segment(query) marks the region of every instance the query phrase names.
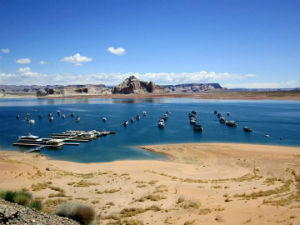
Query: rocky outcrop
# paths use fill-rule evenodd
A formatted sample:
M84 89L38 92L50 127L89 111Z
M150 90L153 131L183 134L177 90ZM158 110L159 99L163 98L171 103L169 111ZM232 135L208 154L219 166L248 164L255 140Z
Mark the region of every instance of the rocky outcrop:
M112 91L113 94L136 94L155 93L161 93L165 92L163 88L157 85L155 85L155 83L151 81L151 82L140 81L139 79L134 76L130 76L130 77L125 79L125 81L118 85L113 88Z
M187 84L169 85L163 85L162 87L168 92L178 92L176 93L185 92L198 92L202 91L219 90L223 90L223 88L217 83L189 83L191 84Z
M56 224L73 225L79 225L79 223L67 218L49 214L45 213L32 209L12 203L4 201L5 200L0 199L0 224L6 224L17 225L22 224L35 225L39 224L48 225Z

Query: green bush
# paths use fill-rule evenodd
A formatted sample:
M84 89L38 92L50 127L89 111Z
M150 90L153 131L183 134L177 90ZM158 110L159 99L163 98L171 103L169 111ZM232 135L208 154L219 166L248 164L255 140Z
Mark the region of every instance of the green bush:
M38 200L33 200L31 201L30 201L28 206L31 208L35 209L40 211L40 209L41 211L43 207L41 202Z
M80 223L81 224L87 225L92 223L95 217L95 212L93 208L91 207L78 202L65 202L60 205L59 206L56 212L56 215L64 217L67 217L76 221Z

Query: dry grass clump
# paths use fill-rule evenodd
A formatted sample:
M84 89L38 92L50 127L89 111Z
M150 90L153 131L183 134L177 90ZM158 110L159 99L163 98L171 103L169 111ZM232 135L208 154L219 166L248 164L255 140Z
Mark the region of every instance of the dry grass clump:
M199 208L201 204L199 202L190 200L185 202L181 205L184 209L197 209Z
M112 194L120 191L122 189L120 188L118 189L106 189L103 191L97 191L97 194L103 194L104 193L108 194Z
M196 224L196 220L192 220L194 221L187 221L183 224L186 225L195 225Z
M158 181L159 180L153 180L147 183L152 186L156 184Z
M276 194L278 194L290 191L290 185L294 182L291 180L289 180L285 182L283 186L270 190L254 192L250 194L245 194L247 193L241 194L235 194L234 197L252 198L265 197Z
M263 183L263 184L268 186L276 184L274 183L279 179L275 178L267 178Z
M168 187L165 185L160 185L156 187L154 193L161 193L168 192Z
M31 188L33 192L34 191L38 191L43 190L48 188L50 184L51 186L52 182L45 182L43 183L32 184Z
M45 201L45 203L47 206L48 207L53 207L58 205L66 201L65 199L59 198L57 199L49 199Z
M89 181L85 180L81 180L73 185L75 186L73 187L87 187L97 185L99 185L99 183L93 183Z
M179 204L185 201L184 197L182 196L181 195L178 199L176 204Z
M212 212L211 209L207 208L203 208L205 209L200 209L200 212L197 214L201 215L205 215L208 214Z
M221 215L217 215L215 219L215 221L220 222L224 222L225 221L223 217Z
M140 184L135 187L140 188L144 188L148 186L144 184Z
M119 220L107 223L107 225L144 225L144 223L140 220L130 219L132 220L128 220L124 219L126 220Z
M66 202L59 205L59 206L56 212L56 215L64 217L67 217L76 221L83 225L90 224L94 221L95 216L95 212L93 208L91 207L78 202Z
M147 195L142 196L140 199L139 199L136 201L143 202L147 200L154 201L158 201L164 199L166 199L166 197L161 195L149 194Z

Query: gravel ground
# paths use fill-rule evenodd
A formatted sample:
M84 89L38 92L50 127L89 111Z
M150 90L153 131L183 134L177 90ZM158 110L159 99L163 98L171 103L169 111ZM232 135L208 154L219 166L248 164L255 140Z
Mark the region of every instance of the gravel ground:
M23 225L21 224L36 225L54 225L52 224L59 225L78 225L79 223L67 218L57 216L42 212L22 206L12 203L0 199L0 224L10 224L10 225L14 224Z

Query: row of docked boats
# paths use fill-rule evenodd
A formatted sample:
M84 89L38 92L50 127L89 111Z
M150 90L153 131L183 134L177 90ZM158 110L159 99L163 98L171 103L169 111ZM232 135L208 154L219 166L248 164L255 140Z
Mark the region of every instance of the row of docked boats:
M192 112L188 114L189 120L190 120L190 124L194 125L193 126L193 130L195 131L199 131L202 132L204 130L202 125L196 124L197 122L197 112L193 110L194 111L190 111Z
M129 123L126 119L123 123L123 126L127 126ZM136 120L140 120L141 119L140 115L136 115L135 119L136 117ZM146 113L148 112L144 111L142 112L143 116L146 116L148 114ZM130 121L132 123L135 121L133 116L132 118L131 116Z
M217 114L218 119L219 117L219 121L220 123L224 123L228 126L235 127L237 127L237 125L236 121L232 120L230 121L225 118L222 114L217 112L217 110L214 110L214 114ZM252 131L251 127L247 126L246 126L242 129L247 132L251 132ZM230 114L229 112L225 113L229 116Z
M161 117L159 118L158 123L158 127L160 128L164 128L165 126L165 121L167 121L169 117L169 116L171 113L170 109L169 111L168 109L165 114Z

